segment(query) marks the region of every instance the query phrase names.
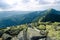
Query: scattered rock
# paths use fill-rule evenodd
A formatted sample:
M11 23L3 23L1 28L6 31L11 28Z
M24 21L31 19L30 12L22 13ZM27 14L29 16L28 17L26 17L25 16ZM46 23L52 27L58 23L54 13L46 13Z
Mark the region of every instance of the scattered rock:
M2 39L5 40L11 40L12 36L11 36L8 34L4 33L2 36Z

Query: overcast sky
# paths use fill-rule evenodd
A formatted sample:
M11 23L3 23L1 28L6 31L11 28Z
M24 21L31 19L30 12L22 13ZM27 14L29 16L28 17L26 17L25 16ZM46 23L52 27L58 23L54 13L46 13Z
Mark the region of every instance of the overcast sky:
M0 0L0 11L33 11L44 10L49 8L53 8L59 10L60 10L60 0Z

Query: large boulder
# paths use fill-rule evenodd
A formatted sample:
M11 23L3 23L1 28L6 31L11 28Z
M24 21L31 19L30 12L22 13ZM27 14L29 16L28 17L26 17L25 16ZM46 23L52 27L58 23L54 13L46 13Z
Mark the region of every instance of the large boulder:
M0 39L4 33L4 31L2 30L0 30Z
M19 40L16 36L14 38L13 36L11 40Z
M18 39L20 40L24 40L23 35L23 31L21 31L17 36Z
M5 40L11 40L12 36L8 34L4 33L2 36L2 39Z
M19 34L20 30L16 29L17 30L9 30L4 33L6 33L12 36L15 36Z

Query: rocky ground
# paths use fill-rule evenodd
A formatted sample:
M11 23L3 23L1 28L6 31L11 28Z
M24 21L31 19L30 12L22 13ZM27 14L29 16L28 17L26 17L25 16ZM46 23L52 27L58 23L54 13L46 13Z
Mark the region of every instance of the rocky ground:
M15 34L13 35L8 33L8 32L6 32L4 34L3 33L1 37L0 40L34 40L36 38L38 40L38 39L44 39L46 36L42 37L42 35L40 34L40 31L35 28L33 29L33 28L29 28L27 30L25 29L21 31L19 31L19 33L18 34ZM14 31L10 33L13 33ZM34 38L34 37L36 37ZM15 32L16 32L16 31ZM17 32L18 32L18 31Z
M41 24L37 25L36 24L34 25L30 26L32 25L27 26L29 25L22 25L18 26L20 25L17 26L9 27L1 29L0 30L0 40L60 40L60 26L50 25L49 24L44 26L44 24L39 25Z

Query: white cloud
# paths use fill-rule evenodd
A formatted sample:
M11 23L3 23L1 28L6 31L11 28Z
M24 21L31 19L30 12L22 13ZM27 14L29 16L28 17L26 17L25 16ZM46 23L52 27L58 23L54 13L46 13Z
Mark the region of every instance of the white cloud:
M5 0L3 1L10 5L12 5L16 2L13 0Z
M4 10L0 8L0 11L2 11Z
M45 2L54 3L56 1L54 0L44 0Z
M32 11L45 9L50 8L54 6L55 6L56 0L42 0L43 1L39 0L30 0L26 2L22 2L25 0L4 0L4 2L8 4L9 6L10 4L10 8L6 9L3 9L7 11L8 10L13 11L11 10L22 11ZM38 2L42 2L42 3L46 2L48 4L41 4ZM58 1L60 0L57 0Z

